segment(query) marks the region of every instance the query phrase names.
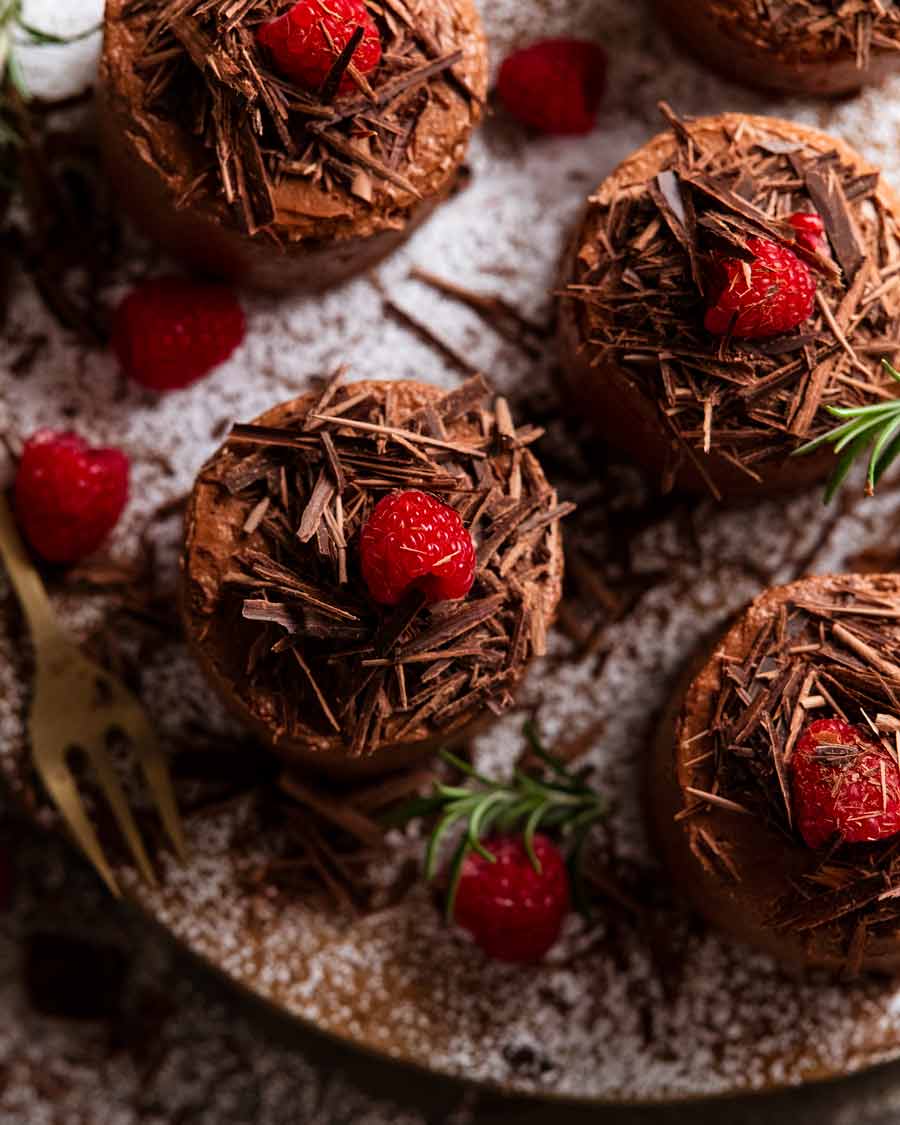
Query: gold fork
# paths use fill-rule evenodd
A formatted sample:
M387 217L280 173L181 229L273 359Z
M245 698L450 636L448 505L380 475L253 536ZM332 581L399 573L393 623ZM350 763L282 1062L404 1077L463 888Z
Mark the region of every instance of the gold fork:
M136 753L165 829L180 859L185 859L186 847L168 767L147 716L136 697L108 672L85 657L65 635L55 615L39 575L31 563L6 500L0 492L0 555L25 613L35 648L36 677L29 718L29 730L33 761L38 774L74 838L115 896L121 892L88 816L67 760L69 753L77 747L85 753L140 872L154 886L157 879L108 750L109 739L118 733L126 737Z

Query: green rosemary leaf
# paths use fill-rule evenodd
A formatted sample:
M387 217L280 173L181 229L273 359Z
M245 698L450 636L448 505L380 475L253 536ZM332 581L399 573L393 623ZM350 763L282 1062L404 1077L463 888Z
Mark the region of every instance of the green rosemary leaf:
M435 791L436 795L446 803L449 800L466 799L472 795L472 790L467 788L441 785L437 785Z
M527 821L523 833L524 846L529 859L536 872L540 873L542 868L534 848L534 837L543 816L547 810L547 805L538 805L533 811Z
M884 428L874 444L869 464L868 481L870 489L874 489L881 474L889 466L900 450L900 446L891 455L891 450L900 432L900 413L886 428ZM885 462L881 468L878 463Z
M828 413L842 420L840 425L795 450L794 456L807 455L827 445L833 446L839 461L828 483L824 502L830 502L845 480L855 460L871 447L867 478L867 492L871 494L885 471L900 454L896 444L900 430L900 397L862 407L827 407ZM900 373L886 360L882 360L882 365L892 380L900 384Z
M531 752L545 764L556 775L566 781L571 781L569 773L561 762L547 751L543 744L536 725L533 720L527 720L523 726L523 731Z
M16 53L12 52L7 56L6 63L6 77L13 87L24 100L29 99L29 93L26 80L17 55Z
M883 430L886 414L882 412L867 418L861 418L852 425L844 436L834 444L834 454L839 454L850 444L856 441L862 436L871 433L873 429Z
M874 489L880 481L884 473L900 455L900 434L898 434L887 448L881 455L874 473L872 488Z
M445 750L440 752L440 757L449 765L465 775L480 782L484 785L493 786L494 782L490 779L479 773L475 769L471 764L460 758L448 751Z
M502 815L504 806L499 803L490 808L484 815L481 821L480 830L481 839L487 836L498 822L501 815ZM490 860L493 861L495 857L484 849L486 853Z
M464 863L469 852L468 839L464 836L460 841L454 853L450 866L450 875L446 899L445 916L448 922L453 922L455 903Z
M841 426L806 443L792 452L791 456L798 457L807 455L851 431L855 423L851 421Z
M542 826L548 829L561 828L572 820L572 811L571 807L558 806L546 806L542 815L541 822Z
M28 36L27 45L41 46L46 45L66 46L86 39L98 33L102 28L102 23L98 23L83 31L67 36L47 32L34 26L20 18L16 22L18 28Z
M538 779L529 775L518 769L515 769L513 776L514 785L524 794L539 799L545 795L546 789Z
M534 805L534 799L529 796L512 801L507 807L500 810L496 820L496 828L503 834L509 834L529 815Z
M466 815L465 809L461 810L458 805L451 805L449 809L440 820L430 838L426 849L425 866L425 879L427 883L433 879L436 871L439 847L441 842L452 826Z
M869 444L868 434L864 433L858 437L844 451L827 485L824 500L826 504L831 502L845 480L857 458Z
M470 847L491 862L495 861L493 855L482 846L480 842L483 821L487 813L501 802L506 801L506 795L500 791L484 798L477 804L469 819L467 836Z

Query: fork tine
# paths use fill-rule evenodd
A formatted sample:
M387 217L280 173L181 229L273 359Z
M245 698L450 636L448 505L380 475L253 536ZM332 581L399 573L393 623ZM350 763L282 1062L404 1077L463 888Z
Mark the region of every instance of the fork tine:
M158 885L155 873L145 850L143 842L120 782L108 754L102 746L95 744L85 747L97 774L98 779L119 827L144 878L153 886Z
M35 763L45 787L79 846L100 875L114 896L120 897L121 893L92 825L86 813L74 778L63 761L44 761Z
M187 861L187 848L167 761L152 730L148 726L134 741L134 748L138 756L149 787L154 797L161 820L179 860L183 863Z

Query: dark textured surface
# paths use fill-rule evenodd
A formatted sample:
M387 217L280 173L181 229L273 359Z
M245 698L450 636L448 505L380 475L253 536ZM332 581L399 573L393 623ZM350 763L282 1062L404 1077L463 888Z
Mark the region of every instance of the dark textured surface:
M892 1121L900 1111L896 1072L882 1071L834 1086L745 1103L655 1111L541 1109L464 1097L456 1087L338 1052L247 1010L228 993L197 985L182 958L144 924L122 914L59 849L16 828L9 844L23 870L15 907L0 923L0 1122L234 1125L426 1125L472 1125L472 1121L731 1121L783 1120L861 1125ZM530 316L543 316L563 234L585 196L618 160L658 129L655 102L664 95L683 113L713 113L725 108L781 113L838 132L896 179L897 86L845 103L776 104L719 82L675 53L644 7L624 0L500 0L485 7L496 55L537 33L589 32L612 49L611 86L600 130L582 143L531 143L498 114L473 149L474 185L380 274L394 304L413 310L470 362L493 372L503 391L514 391L549 368L484 330L480 322L407 277L410 264L420 264L487 293L500 291ZM447 387L456 379L451 365L405 328L384 320L381 291L363 282L320 303L249 302L251 341L230 366L190 393L157 403L125 389L103 355L85 353L44 317L26 284L18 284L0 372L0 433L14 445L35 426L75 419L95 440L124 440L136 461L136 500L114 548L119 557L133 558L149 511L181 494L232 416L248 417L307 386L307 377L346 359L358 375L431 375ZM842 525L811 496L781 506L723 516L709 505L665 504L650 513L628 512L629 474L603 475L602 506L594 513L608 547L614 611L583 623L596 629L598 700L610 709L610 746L627 746L625 726L649 727L652 707L693 640L673 605L715 624L768 582L838 565L885 567L898 540L894 497L844 510ZM47 958L48 935L58 933L127 952L127 972L112 1004L106 968L96 984L101 1019L84 1020L84 997L67 997L67 1018L37 1013L23 991L25 947L37 933L37 952ZM184 662L172 659L174 644L158 645L149 663L163 729L172 734L169 711L184 693ZM52 87L89 74L92 46L70 57L51 51L40 60ZM94 601L62 597L69 620L88 633L96 619ZM97 6L81 2L65 13L71 30L92 20ZM614 757L603 768L607 784L624 788L631 776ZM650 703L622 675L637 667L655 692ZM557 682L546 705L558 727L567 714ZM614 1052L623 1035L614 1026L597 1045L599 1059ZM16 686L0 699L0 723L21 705ZM14 367L42 331L38 364ZM590 549L591 473L582 488L589 510L583 547ZM512 1061L525 1069L541 1062L520 1049ZM37 17L54 15L56 0L33 6ZM123 270L123 280L145 267L136 255ZM51 951L45 979L60 964ZM159 573L173 565L163 554ZM86 971L80 957L71 972Z

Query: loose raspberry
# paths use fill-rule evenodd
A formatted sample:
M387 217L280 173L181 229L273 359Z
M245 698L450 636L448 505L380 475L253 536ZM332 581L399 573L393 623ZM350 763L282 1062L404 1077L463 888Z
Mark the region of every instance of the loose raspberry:
M795 822L806 844L812 848L820 847L837 834L846 842L868 842L880 840L900 832L900 770L894 757L865 730L837 718L814 721L807 726L796 746L790 765Z
M421 491L411 490L390 494L378 503L362 530L360 544L362 572L372 597L381 604L397 605L412 587L423 592L429 604L464 598L473 584L476 564L474 544L459 515L455 510Z
M824 224L819 215L815 213L798 212L788 216L788 221L797 233L797 241L807 249L813 252L818 252L824 240L825 231Z
M227 287L171 276L143 282L126 296L117 309L113 329L112 346L124 372L140 385L157 392L166 392L186 387L204 377L228 358L244 339L245 318L238 300Z
M523 124L548 135L583 135L593 130L606 85L607 56L604 50L595 43L570 38L544 40L510 55L503 61L498 80L498 94L509 113Z
M26 443L15 481L15 504L18 521L32 548L46 560L55 563L72 563L95 551L117 523L128 497L129 461L122 452L113 448L92 449L75 433L40 430Z
M730 334L734 337L757 339L784 334L796 328L810 316L815 301L816 283L808 267L790 250L766 239L752 237L746 244L755 257L752 263L715 253L712 258L710 301L704 323L709 332L719 335Z
M364 34L352 57L352 66L363 75L373 71L381 62L382 46L378 27L362 0L300 0L281 17L260 25L256 33L258 42L269 50L280 74L308 90L316 91L321 88L338 58L360 26L364 29ZM356 87L350 73L344 73L338 88L340 94L352 93Z
M534 837L534 853L540 867L536 869L528 855L521 837L499 836L484 840L484 847L495 858L492 863L476 852L471 852L464 861L455 899L454 916L457 923L469 932L487 955L499 961L523 963L539 960L556 943L570 906L569 882L564 859L555 844L542 834Z

